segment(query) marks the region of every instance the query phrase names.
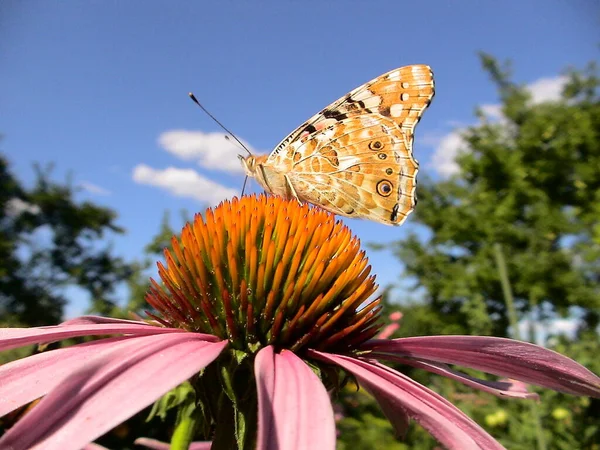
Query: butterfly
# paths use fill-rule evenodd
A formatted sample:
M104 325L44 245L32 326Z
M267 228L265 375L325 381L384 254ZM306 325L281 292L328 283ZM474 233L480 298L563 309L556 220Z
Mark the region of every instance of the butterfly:
M418 163L413 157L412 150L414 129L434 95L433 73L428 65L411 65L390 71L360 86L317 113L287 136L269 155L239 156L247 175L256 179L267 192L287 198L294 198L301 202L309 202L335 214L355 218L362 218L390 225L401 225L416 205L415 187Z

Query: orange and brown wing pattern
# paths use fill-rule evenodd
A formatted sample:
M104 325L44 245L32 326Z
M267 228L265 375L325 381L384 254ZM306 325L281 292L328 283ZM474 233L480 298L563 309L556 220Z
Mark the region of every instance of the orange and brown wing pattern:
M375 114L390 118L401 128L406 137L407 144L411 149L414 129L424 111L429 105L434 95L434 83L433 74L430 67L426 65L412 65L390 71L358 87L322 110L297 128L277 146L270 156L273 161L280 154L285 157L285 148L292 142L323 129L332 124L353 116Z
M400 225L414 208L417 164L405 142L405 138L400 129L391 119L381 116L362 116L348 118L330 125L325 129L311 135L308 139L290 144L293 163L292 168L287 174L300 200L307 201L339 215L368 219L391 225Z
M391 225L400 225L414 208L416 201L415 190L418 165L412 154L413 133L415 127L434 95L434 84L431 69L424 65L414 65L392 70L355 89L311 118L282 141L268 157L257 165L261 171L255 175L250 169L249 174L258 178L260 183L270 192L281 195L293 196L344 216L364 218Z

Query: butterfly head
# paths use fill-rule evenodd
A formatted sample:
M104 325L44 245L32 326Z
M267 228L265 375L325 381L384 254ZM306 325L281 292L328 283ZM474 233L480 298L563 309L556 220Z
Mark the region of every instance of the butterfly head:
M242 165L247 176L256 177L257 164L255 155L251 155L246 156L242 155L238 155Z
M285 196L287 192L286 190L284 176L276 171L267 162L268 155L247 155L249 156L238 155L239 158L246 174L248 176L256 179L257 181L267 192Z

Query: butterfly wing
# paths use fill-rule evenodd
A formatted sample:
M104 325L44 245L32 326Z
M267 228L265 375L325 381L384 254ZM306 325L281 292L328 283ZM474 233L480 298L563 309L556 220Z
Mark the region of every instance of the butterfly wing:
M412 156L413 130L434 96L433 75L430 68L424 65L413 65L390 71L355 89L320 112L299 127L280 143L267 159L266 164L286 176L300 199L320 206L339 215L364 218L392 225L400 225L414 208L416 201L415 192L418 163Z
M294 152L292 168L287 175L300 200L310 202L339 215L368 219L391 225L400 225L414 208L416 201L415 194L417 164L406 145L405 138L398 126L388 118L376 115L369 115L343 119L312 135L307 140L291 142L290 147Z
M434 95L434 87L433 74L430 67L426 65L412 65L390 71L358 87L328 106L301 125L276 146L269 159L273 164L282 163L281 159L290 157L287 151L290 143L321 130L334 123L349 117L376 114L389 118L399 126L406 137L406 146L412 151L412 145L414 128L425 110L429 105Z

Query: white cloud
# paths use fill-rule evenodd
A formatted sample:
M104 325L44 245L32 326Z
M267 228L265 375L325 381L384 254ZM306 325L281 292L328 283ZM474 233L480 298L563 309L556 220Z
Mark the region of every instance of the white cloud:
M495 121L499 121L503 119L502 106L499 104L484 104L479 107L481 111L487 118Z
M568 78L564 76L554 77L542 78L535 81L526 86L532 97L532 102L536 104L548 101L556 101L560 99L563 90L568 80Z
M106 195L110 195L112 193L110 191L102 187L86 181L82 181L79 185L81 188L90 193L95 194L106 196Z
M557 334L563 334L572 337L574 337L578 329L580 324L578 320L572 319L558 319L553 321L550 327L552 333Z
M5 211L6 215L10 217L14 217L18 216L23 213L27 212L35 215L41 212L39 206L31 204L22 200L18 198L13 198L8 200L5 206Z
M571 339L575 338L580 323L578 319L574 317L569 318L562 318L554 319L544 322L532 321L529 319L524 319L518 322L518 327L520 336L528 337L533 325L534 341L539 345L545 346L557 344L553 337L559 336L565 336Z
M137 183L151 185L163 188L177 196L193 198L212 205L216 205L221 201L239 194L238 190L225 187L206 178L200 175L194 169L181 169L173 167L169 167L165 169L155 169L141 163L134 168L132 176Z
M457 173L459 168L455 161L457 155L460 150L467 148L464 140L460 135L464 130L464 126L457 128L453 131L438 139L436 147L431 159L430 165L437 171L439 175L446 177ZM555 101L559 100L563 89L568 80L565 76L541 78L525 86L531 95L531 102L534 104L550 101ZM503 122L504 118L501 104L483 104L479 108L489 120L496 122ZM426 139L425 145L429 144Z
M568 80L568 78L564 76L553 77L541 78L525 86L525 89L530 92L532 105L550 101L558 101L561 97L562 92ZM500 121L504 120L500 104L484 104L480 106L481 111L491 120Z
M466 148L467 145L464 139L462 138L460 130L456 130L441 138L431 159L430 165L442 176L450 176L458 172L459 168L455 160L460 150Z
M161 134L158 139L159 145L172 154L184 160L192 160L202 167L209 169L214 169L234 173L242 173L244 172L237 155L247 153L232 139L226 139L225 134L220 132L206 133L200 131L178 130L171 130ZM239 140L253 153L255 153L248 143L241 139Z

